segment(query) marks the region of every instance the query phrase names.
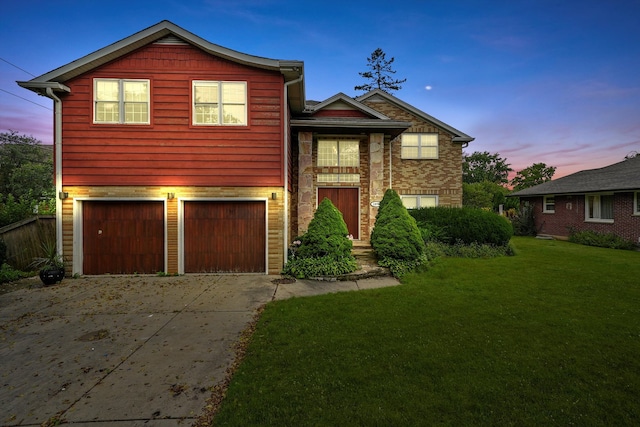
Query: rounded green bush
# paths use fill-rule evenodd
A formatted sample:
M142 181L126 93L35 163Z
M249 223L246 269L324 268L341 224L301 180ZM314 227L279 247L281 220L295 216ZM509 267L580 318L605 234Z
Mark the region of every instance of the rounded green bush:
M300 258L313 258L330 257L337 259L351 256L352 242L348 237L348 230L341 213L331 202L327 197L319 205L310 223L307 232L300 239L301 244L296 252L296 256Z
M380 205L374 228L371 234L371 244L379 259L391 258L392 259L409 261L422 259L425 250L424 241L418 228L415 220L407 211L397 193L393 190L389 188L385 193Z
M420 227L437 227L442 230L440 234L443 242L453 244L460 242L467 244L475 243L506 246L513 235L513 227L509 220L490 211L471 208L465 208L435 207L410 210L411 217L415 218Z

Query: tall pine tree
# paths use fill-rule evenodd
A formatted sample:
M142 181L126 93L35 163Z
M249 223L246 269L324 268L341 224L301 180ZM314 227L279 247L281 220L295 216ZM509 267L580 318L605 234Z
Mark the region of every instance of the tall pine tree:
M401 89L401 84L407 80L405 79L399 80L391 78L397 72L391 68L391 64L395 61L393 57L389 60L386 59L386 55L382 49L378 48L367 59L367 65L370 70L363 72L359 72L359 75L370 81L368 83L354 87L355 90L368 91L375 89L380 89L386 92L395 91Z

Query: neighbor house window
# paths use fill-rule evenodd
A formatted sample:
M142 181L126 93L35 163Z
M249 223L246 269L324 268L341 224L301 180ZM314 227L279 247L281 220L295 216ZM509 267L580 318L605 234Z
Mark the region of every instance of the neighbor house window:
M590 221L613 222L613 195L593 194L589 194L585 196L585 220Z
M555 213L555 197L553 196L544 196L543 201L543 212L546 213Z
M247 87L246 82L199 81L193 81L193 104L192 121L194 125L228 125L247 126Z
M640 215L640 192L635 192L634 195L634 215Z
M401 136L401 157L404 159L438 159L438 133L407 133L402 135Z
M416 209L421 208L434 207L438 206L438 195L402 195L401 198L403 205L408 209Z
M113 124L149 124L150 88L149 80L102 79L101 79L94 79L94 123Z
M356 168L360 166L359 145L359 140L341 139L326 139L318 141L317 158L317 167L347 167ZM341 183L360 183L360 175L357 173L340 173L319 173L317 177L317 182L330 183L328 182Z

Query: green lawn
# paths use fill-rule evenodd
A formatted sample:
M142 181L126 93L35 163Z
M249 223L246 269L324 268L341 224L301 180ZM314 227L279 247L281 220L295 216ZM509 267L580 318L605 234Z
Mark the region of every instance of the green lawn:
M494 425L534 426L559 425L640 425L640 253L582 246L564 242L517 238L512 239L518 256L487 259L438 259L428 272L406 276L401 287L287 300L269 304L261 317L246 356L234 377L213 425L343 426Z

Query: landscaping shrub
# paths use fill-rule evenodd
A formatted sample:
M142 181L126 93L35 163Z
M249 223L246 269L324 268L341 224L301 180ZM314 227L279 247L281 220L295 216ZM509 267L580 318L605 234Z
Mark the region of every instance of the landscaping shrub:
M299 278L305 278L325 276L334 276L354 272L357 268L357 263L351 253L352 247L352 242L348 237L348 229L339 210L333 205L329 199L325 198L318 207L306 233L296 238L289 250L290 258L281 273Z
M328 198L325 198L318 207L310 223L307 232L300 239L301 244L297 250L297 257L306 258L317 258L328 256L335 258L345 257L351 255L352 246L352 242L348 237L348 230L341 213L331 202Z
M427 251L431 253L446 256L464 258L492 258L502 256L511 256L515 255L515 249L509 244L502 246L498 246L490 244L481 244L474 242L467 244L459 241L454 244L450 244L439 242L427 242Z
M30 273L26 273L15 269L9 265L5 263L0 265L0 283L4 283L14 281L23 278L28 277Z
M407 211L397 193L390 188L385 193L377 214L375 226L371 234L371 244L378 258L378 264L389 268L394 277L400 277L406 273L413 270L418 266L426 262L424 241L415 220Z
M400 198L394 190L388 189L385 193L378 212L375 225L371 235L371 245L379 258L392 258L398 260L405 260L410 261L420 259L424 253L424 241L417 226L415 219L411 217L402 203Z
M440 235L443 243L454 244L461 242L468 244L475 243L502 246L506 246L513 234L513 228L509 220L492 212L470 208L434 207L436 208L426 208L414 209L410 211L411 216L416 219L419 227L429 229L435 227L441 228Z
M519 236L536 236L536 231L533 213L533 205L525 205L517 210L515 209L510 209L507 213L513 227L514 235Z
M570 242L591 246L602 247L614 249L631 250L635 249L636 245L632 241L624 239L621 237L613 233L600 233L592 231L578 231L580 232L571 231L569 238Z

